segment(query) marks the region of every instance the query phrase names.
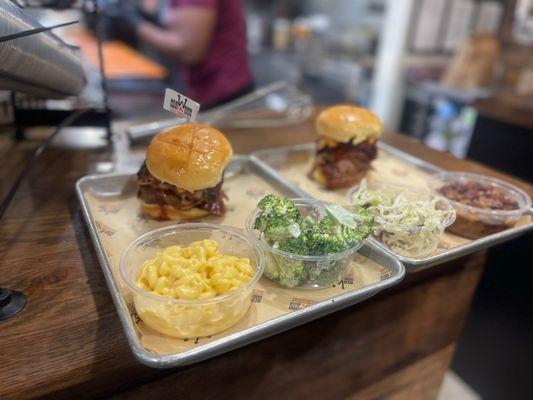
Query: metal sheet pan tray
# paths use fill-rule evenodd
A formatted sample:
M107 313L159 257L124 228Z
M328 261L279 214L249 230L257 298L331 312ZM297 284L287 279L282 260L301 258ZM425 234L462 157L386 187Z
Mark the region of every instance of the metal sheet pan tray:
M343 202L347 200L348 189L338 190L326 190L308 176L314 158L316 146L313 142L295 146L280 148L266 149L253 153L252 158L266 173L284 180L284 184L293 188L298 196L338 202ZM476 240L471 240L445 232L437 249L434 253L422 258L411 258L396 254L373 238L367 240L370 246L377 250L392 256L404 263L407 272L415 272L444 262L509 240L525 233L533 228L532 215L524 215L514 227ZM367 176L368 180L376 180L420 188L428 189L428 178L437 173L444 171L440 168L380 141L379 146L378 158L373 162L373 169Z
M224 332L212 336L185 340L173 338L157 333L142 322L136 313L131 301L131 294L121 280L118 271L119 258L128 244L143 233L173 223L155 221L139 216L135 178L132 174L88 175L77 182L76 189L102 268L129 343L136 358L143 363L153 367L166 368L194 363L262 339L367 299L380 291L401 281L405 272L403 265L390 255L364 245L354 257L343 279L331 288L316 290L295 290L282 288L264 276L260 279L251 297L251 306L247 315L238 323ZM227 171L224 187L229 199L226 217L210 217L200 221L223 224L243 228L246 217L265 194L274 193L293 197L297 194L285 182L267 174L247 157L236 156Z

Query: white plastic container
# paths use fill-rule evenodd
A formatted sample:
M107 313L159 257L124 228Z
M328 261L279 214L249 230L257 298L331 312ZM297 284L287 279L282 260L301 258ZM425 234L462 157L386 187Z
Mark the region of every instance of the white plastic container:
M246 313L250 307L252 290L262 274L264 267L263 254L247 237L234 228L212 224L194 223L170 226L149 232L141 236L130 244L123 254L120 261L120 272L123 281L132 292L135 308L140 318L154 330L167 335L180 338L192 338L208 336L221 332L238 322ZM171 246L177 245L185 247L196 241L211 239L216 241L222 254L248 258L256 272L249 282L240 288L212 298L193 300L174 299L160 296L139 288L136 283L140 267L144 261L154 258L156 254Z
M522 190L514 186L494 178L487 177L482 175L460 172L444 172L435 175L429 180L428 184L431 190L436 194L442 195L439 191L445 186L456 183L463 184L472 183L472 182L493 187L517 203L518 207L513 210L502 210L476 207L464 204L453 199L448 199L456 211L457 215L456 221L447 229L453 233L471 239L476 239L496 233L504 230L513 227L523 214L527 212L531 206L531 198Z
M396 254L407 257L414 258L421 258L431 254L437 249L444 231L446 227L450 226L455 220L455 213L451 204L444 198L431 193L429 191L421 190L401 185L392 184L379 181L371 181L366 184L366 190L381 193L385 196L394 198L402 193L409 202L427 202L436 201L439 209L451 211L449 217L441 219L434 224L426 221L422 222L417 226L408 227L399 223L392 223L383 215L378 212L373 212L375 219L373 234L374 238L387 247ZM347 199L349 203L353 204L353 198L360 189L360 184L348 192Z
M265 258L265 275L282 286L290 288L307 289L317 289L329 287L341 281L355 254L361 247L364 241L359 242L350 248L342 252L329 255L309 256L286 252L275 248L265 241L253 227L256 219L262 211L256 208L247 218L246 227L247 233L264 252ZM331 203L305 199L291 199L301 212L304 217L325 207Z

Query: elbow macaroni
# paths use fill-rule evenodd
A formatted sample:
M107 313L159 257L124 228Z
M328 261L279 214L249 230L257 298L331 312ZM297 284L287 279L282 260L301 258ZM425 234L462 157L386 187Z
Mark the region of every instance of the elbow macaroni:
M249 259L220 254L217 242L213 240L204 240L191 243L189 247L172 246L157 254L155 258L144 262L140 268L136 286L142 289L157 295L174 299L194 300L212 298L242 287L251 280L255 272Z

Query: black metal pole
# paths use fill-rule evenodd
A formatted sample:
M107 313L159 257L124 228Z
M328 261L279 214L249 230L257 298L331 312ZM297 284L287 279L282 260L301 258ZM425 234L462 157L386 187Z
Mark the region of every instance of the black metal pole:
M13 114L14 128L15 130L13 135L13 139L16 141L21 141L25 139L25 136L23 128L18 116L18 107L16 101L16 92L12 91L14 92L11 92L11 99Z
M103 94L103 102L104 107L107 117L107 124L106 128L107 132L107 139L110 144L112 139L111 118L111 112L109 107L108 94L108 90L107 81L105 73L103 49L103 42L105 39L105 29L100 13L99 5L97 0L93 0L92 3L94 8L93 10L95 17L95 28L96 34L98 55L99 61L99 66L101 77L101 86Z

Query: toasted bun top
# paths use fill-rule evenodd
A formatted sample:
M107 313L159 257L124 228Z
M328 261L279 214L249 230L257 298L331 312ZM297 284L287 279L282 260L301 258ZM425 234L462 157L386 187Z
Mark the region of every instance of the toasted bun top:
M221 181L223 172L232 157L233 153L230 143L221 132L209 126L200 124L182 124L164 131L153 138L147 150L146 163L148 169L155 178L191 192L214 187Z
M377 116L370 110L349 105L337 105L323 110L318 116L316 120L316 128L319 134L326 137L340 142L347 143L351 141L355 145L363 142L369 139L377 140L381 135L383 131L383 125Z

